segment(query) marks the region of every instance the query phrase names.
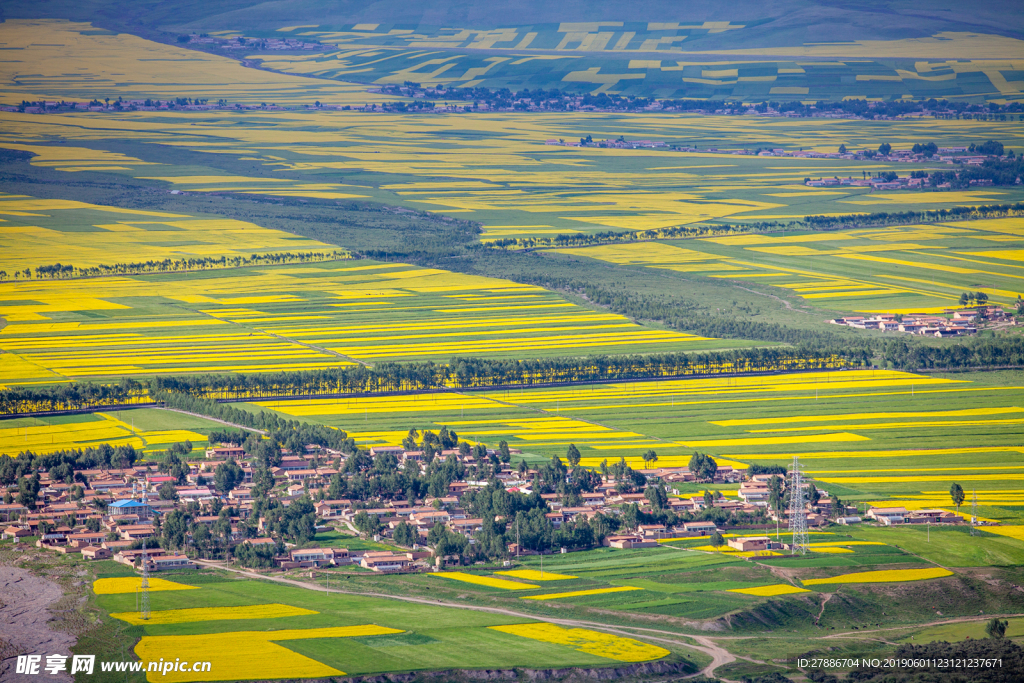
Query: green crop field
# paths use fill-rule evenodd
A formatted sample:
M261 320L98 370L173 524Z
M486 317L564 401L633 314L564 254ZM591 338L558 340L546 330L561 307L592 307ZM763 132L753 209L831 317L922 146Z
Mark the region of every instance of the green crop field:
M222 680L239 676L240 667L266 677L371 674L428 669L463 669L528 667L611 666L622 661L642 661L670 656L669 650L650 648L639 659L623 660L621 654L601 655L599 646L586 644L586 638L601 635L590 631L577 634L576 647L495 630L498 626L531 623L529 619L348 594L324 593L262 581L232 580L226 576L171 573L165 578L175 584L169 591L156 584L151 600L152 615L135 650L150 657L170 653L180 658L212 660L212 677L171 674L177 680ZM97 580L98 606L115 617L133 624L137 619L135 590L122 589L120 582L133 580L116 577ZM634 641L619 639L639 653L644 646ZM217 643L233 641L233 649L218 650ZM247 661L236 659L230 652L247 652ZM615 636L604 636L606 645L614 647Z

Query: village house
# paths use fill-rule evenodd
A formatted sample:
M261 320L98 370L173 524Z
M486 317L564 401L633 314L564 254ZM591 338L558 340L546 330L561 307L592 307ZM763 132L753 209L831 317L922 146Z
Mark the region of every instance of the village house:
M337 552L337 549L329 548L306 548L308 549L292 550L289 555L292 566L307 567L317 567L334 565ZM345 550L343 556L347 557L349 551Z
M360 561L360 565L364 568L379 572L393 572L405 570L409 566L412 561L407 555L401 554L397 554L387 551L380 552L370 552L364 553Z
M105 548L98 546L87 546L80 549L80 552L83 558L89 560L101 560L110 559L112 556L112 552Z
M190 569L198 566L185 555L176 554L174 555L163 555L155 557L147 558L147 566L150 572L155 572L175 569Z
M869 509L865 516L870 519L872 519L885 525L901 524L905 522L908 512L905 507L879 507Z

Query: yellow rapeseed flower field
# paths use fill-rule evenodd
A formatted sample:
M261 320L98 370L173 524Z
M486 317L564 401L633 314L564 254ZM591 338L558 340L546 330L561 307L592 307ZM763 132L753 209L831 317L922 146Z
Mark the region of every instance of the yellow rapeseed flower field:
M736 593L760 597L769 597L810 592L806 589L800 588L787 584L775 584L777 585L762 586L749 588L729 589L728 592Z
M135 653L142 661L153 662L163 659L173 661L178 658L189 661L208 661L212 664L209 672L149 672L146 677L149 682L186 683L197 681L214 681L262 679L319 678L331 676L345 676L343 672L292 651L276 642L306 639L356 637L399 633L403 630L371 625L254 632L250 631L177 636L143 636L135 648Z
M91 421L0 428L0 454L14 455L25 450L30 450L39 454L57 451L94 446L100 443L108 443L114 446L129 444L140 450L148 447L190 441L197 446L207 441L204 435L188 430L135 430L130 424L118 419L109 413L95 413Z
M317 80L246 68L235 60L167 44L153 42L125 33L117 34L97 29L89 23L47 19L36 20L12 19L0 25L0 41L15 58L0 66L5 101L88 99L109 97L174 99L187 90L189 96L215 99L228 96L233 102L265 102L282 101L311 104L315 101L359 105L396 99L379 93L368 93L366 87L329 80ZM32 64L32 77L27 79L17 65ZM67 68L69 62L78 65L74 71Z
M536 581L555 581L573 579L579 578L575 576L542 571L531 569L522 569L518 570L512 570L495 572L496 574L520 579Z
M924 580L952 576L953 572L943 568L935 567L936 568L884 570L861 572L844 574L829 578L802 580L803 585L875 583L902 582Z
M249 256L254 253L319 251L332 253L337 247L239 220L199 218L184 214L115 207L68 200L41 199L0 193L0 215L11 217L0 235L0 268L10 273L28 268L70 261L79 268L108 264L213 257ZM71 283L53 283L64 285L64 294L77 287Z
M111 578L101 578L94 581L93 590L98 595L133 593L141 586L141 577L115 577ZM197 589L197 587L178 583L159 578L150 578L149 583L149 591L168 591Z
M477 585L506 590L525 590L538 588L539 586L489 577L470 574L462 572L444 572L442 573L431 573L430 575Z
M1016 525L1009 525L1005 526L993 526L985 527L985 531L1017 540L1024 541L1024 526Z
M247 606L191 608L157 611L151 612L148 620L143 620L140 612L111 613L111 616L135 625L188 623L208 621L249 619L265 619L318 614L318 612L298 607L281 604L248 605Z
M567 629L550 623L530 623L488 627L494 630L538 641L571 646L578 651L623 662L641 662L659 659L670 654L669 650L628 638L580 628Z
M537 600L550 600L584 596L597 595L640 590L644 590L643 588L627 586L620 586L607 588L564 592L521 597L520 599Z

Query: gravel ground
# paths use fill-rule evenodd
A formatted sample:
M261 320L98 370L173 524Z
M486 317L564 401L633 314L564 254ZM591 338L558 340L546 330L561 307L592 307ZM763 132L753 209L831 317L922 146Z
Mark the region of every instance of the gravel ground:
M70 649L77 639L69 633L51 630L50 623L52 616L48 608L62 597L62 589L58 584L34 575L26 569L0 565L0 637L5 642L0 642L0 656L5 657L0 663L0 680L7 682L39 683L40 675L48 681L70 683L74 680L69 674L50 675L41 670L38 676L15 674L16 659L18 654L42 654L44 664L46 655L53 654L70 655ZM70 670L70 657L67 664Z

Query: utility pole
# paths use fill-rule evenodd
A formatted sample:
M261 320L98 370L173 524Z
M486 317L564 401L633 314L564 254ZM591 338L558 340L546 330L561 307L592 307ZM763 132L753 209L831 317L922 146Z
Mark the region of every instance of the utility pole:
M516 519L516 534L517 542L516 540L517 556L517 560L520 556L520 551L521 547L520 545L519 522L518 513Z
M970 532L973 537L975 534L975 527L977 523L977 499L976 488L974 488L972 492L972 500L971 523L971 527Z

